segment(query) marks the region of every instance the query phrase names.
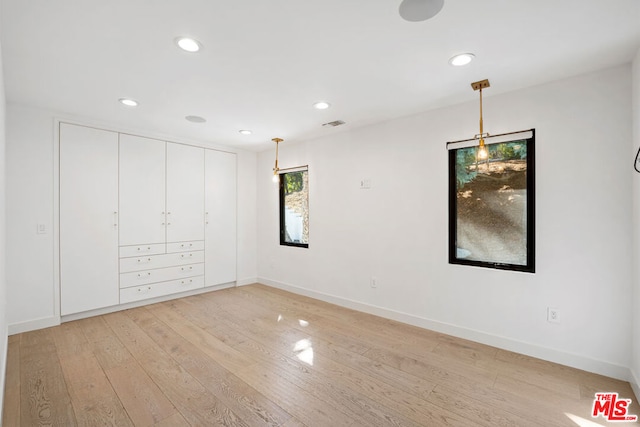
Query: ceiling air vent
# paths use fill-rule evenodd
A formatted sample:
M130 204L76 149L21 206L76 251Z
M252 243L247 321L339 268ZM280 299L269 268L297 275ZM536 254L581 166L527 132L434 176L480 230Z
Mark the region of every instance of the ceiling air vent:
M345 124L345 122L341 120L337 120L335 121L329 122L321 125L324 127L329 126L334 127L339 126Z

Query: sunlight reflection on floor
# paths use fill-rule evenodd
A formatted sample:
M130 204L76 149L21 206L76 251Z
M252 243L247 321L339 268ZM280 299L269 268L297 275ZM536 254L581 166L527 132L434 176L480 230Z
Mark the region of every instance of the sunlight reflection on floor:
M314 356L312 344L309 339L302 339L297 342L294 346L293 351L297 353L297 358L308 365L313 366L313 360Z
M577 425L581 427L603 427L602 424L597 423L569 413L565 413L565 415Z

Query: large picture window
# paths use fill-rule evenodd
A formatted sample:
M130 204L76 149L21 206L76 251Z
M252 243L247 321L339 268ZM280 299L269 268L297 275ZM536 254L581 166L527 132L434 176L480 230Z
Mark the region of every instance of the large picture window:
M309 195L308 172L307 167L301 167L281 172L279 177L280 227L280 244L282 245L303 247L308 248L309 244Z
M534 130L486 138L488 154L485 159L479 160L477 142L472 146L464 146L465 141L448 144L460 144L461 148L449 148L449 263L528 272L535 272L535 135Z

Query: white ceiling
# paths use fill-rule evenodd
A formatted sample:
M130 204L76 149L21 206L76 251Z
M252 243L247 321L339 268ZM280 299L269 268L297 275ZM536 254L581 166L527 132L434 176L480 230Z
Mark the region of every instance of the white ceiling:
M287 142L302 140L478 98L469 83L486 78L492 83L485 97L629 62L640 47L640 0L447 0L441 13L427 22L406 22L398 15L398 0L1 0L1 40L7 101L162 134L256 150L271 148L270 138L281 137ZM173 40L182 34L196 37L205 47L194 55L179 50ZM473 52L477 57L470 65L456 69L447 63L450 56L463 52ZM118 104L119 97L133 97L141 103L135 110ZM333 105L326 111L313 110L312 103L324 99ZM190 123L183 118L188 115L205 116L207 123ZM321 127L322 123L343 119L347 124L336 128ZM239 129L252 129L250 137L238 134Z

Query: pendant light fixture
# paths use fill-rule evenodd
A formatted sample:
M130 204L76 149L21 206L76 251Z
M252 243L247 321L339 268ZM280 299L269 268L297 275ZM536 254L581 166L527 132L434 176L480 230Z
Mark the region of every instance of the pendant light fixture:
M275 164L273 170L273 181L278 183L279 179L279 170L280 170L278 166L278 144L284 140L280 138L273 138L272 141L276 143L276 151Z
M480 133L474 137L479 138L479 142L477 154L477 158L480 160L484 160L488 158L488 153L487 149L485 145L484 137L488 137L490 133L484 133L483 126L483 120L482 97L482 90L491 86L488 79L476 82L470 84L475 91L480 91L480 114L479 125Z

